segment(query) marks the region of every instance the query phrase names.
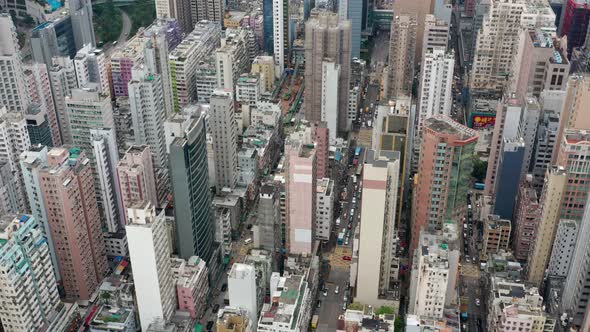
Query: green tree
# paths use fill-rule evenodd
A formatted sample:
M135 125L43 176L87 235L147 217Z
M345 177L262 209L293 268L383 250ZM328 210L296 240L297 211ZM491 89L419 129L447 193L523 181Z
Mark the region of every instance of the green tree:
M401 316L397 316L394 322L394 328L395 332L401 332L405 331L405 324L404 320Z
M356 302L352 302L348 307L348 309L353 310L363 310L364 306L360 303Z
M94 22L95 31L99 41L104 42L104 43L117 40L122 30L122 18L120 10L114 6L113 1L108 1L110 2L93 6Z
M483 182L485 179L487 171L488 163L485 161L483 161L477 157L474 156L473 160L473 164L472 177L478 182Z
M394 308L387 306L382 306L376 311L376 315L387 314L394 314L395 312Z

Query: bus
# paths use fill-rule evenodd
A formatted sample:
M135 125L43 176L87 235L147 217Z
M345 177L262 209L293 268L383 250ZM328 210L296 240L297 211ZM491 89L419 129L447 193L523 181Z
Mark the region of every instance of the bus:
M319 318L319 315L314 315L311 322L311 326L312 330L316 330Z
M362 151L362 147L360 146L358 146L355 150L355 157L359 157Z

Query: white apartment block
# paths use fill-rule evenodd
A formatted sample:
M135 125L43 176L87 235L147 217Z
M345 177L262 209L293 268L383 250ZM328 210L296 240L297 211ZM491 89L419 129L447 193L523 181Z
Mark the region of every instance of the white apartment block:
M234 89L240 75L250 71L250 62L247 44L247 36L246 29L239 29L229 29L225 31L225 37L221 39L221 46L216 51L216 63L217 87L223 90L235 92Z
M53 312L59 310L60 300L55 276L52 272L52 265L42 226L32 216L24 215L17 217L13 215L0 216L0 285L3 290L0 299L3 303L0 312L3 328L7 331L37 331L44 330L52 323L50 319L54 319Z
M427 14L425 17L425 21L423 42L422 53L423 51L422 57L430 51L432 51L436 48L447 49L448 44L449 40L449 25L446 21L442 20L438 20L435 15Z
M100 93L110 95L110 89L108 73L108 57L99 49L94 48L90 43L81 48L77 53L73 60L78 84L78 87L83 87L90 83L98 83Z
M258 322L257 332L289 332L306 331L311 317L311 310L314 303L310 290L304 276L300 275L293 275L281 277L279 273L275 272L271 276L270 286L271 292L271 303L265 303L262 308Z
M9 163L6 161L0 161L0 215L10 213L15 215L18 211L18 203L16 183L13 179L12 170Z
M128 223L126 227L131 265L134 272L135 295L142 330L147 330L149 325L157 319L169 320L172 315L177 304L170 260L171 255L167 227L166 229L164 211L157 215L154 207L149 203L145 202L128 209L127 214Z
M472 89L485 90L495 93L501 92L507 81L507 77L511 73L514 57L517 52L521 29L548 27L554 29L555 15L547 1L537 0L529 2L522 0L492 0L487 15L483 18L482 28L478 31L476 45L473 57L472 75L470 84Z
M250 120L250 125L256 127L278 128L280 124L282 113L281 109L279 105L271 102L265 101L261 101L256 104L256 107L251 109Z
M415 156L419 157L419 152L422 133L422 128L425 120L436 115L450 115L452 103L452 90L454 66L454 56L453 52L446 52L446 48L435 48L431 51L427 49L424 55L421 68L418 96L418 111L413 145L415 149Z
M233 189L236 185L237 181L237 170L238 166L237 157L237 139L235 126L236 126L234 110L234 103L232 93L221 90L215 90L211 97L209 119L209 126L212 138L214 157L216 186L219 192L225 187Z
M327 61L322 62L321 109L321 121L326 123L329 130L330 140L331 141L335 140L338 130L338 102L339 98L338 94L339 90L340 74L340 65L336 63Z
M99 205L99 209L102 219L106 224L107 232L114 233L122 229L125 223L120 188L116 168L119 160L116 139L115 128L104 128L102 129L90 129L94 157L96 161L96 169L99 180L101 196L102 200Z
M362 198L360 220L361 227L360 231L358 255L358 266L355 301L374 306L389 305L398 298L389 296L391 292L390 285L398 280L399 259L396 254L397 242L395 227L397 217L398 187L400 168L399 153L386 153L379 155L371 149L367 154L367 158L364 167L362 182Z
M359 111L360 97L360 87L356 86L350 89L349 96L347 116L347 125L350 129L352 125L352 124L357 118L357 116Z
M228 276L228 287L230 306L236 308L244 309L252 322L258 322L258 304L256 277L256 271L254 265L235 263L232 266Z
M236 101L247 105L254 106L260 101L261 95L262 81L260 75L254 74L248 75L242 75L237 79L236 88Z
M24 212L29 211L29 205L24 184L23 177L19 163L19 157L22 152L29 150L31 145L26 126L26 120L22 113L8 112L5 107L0 107L0 161L5 161L10 165L13 177L11 180L16 184L17 192L17 201L19 212Z
M579 228L578 221L563 219L558 223L550 259L547 271L547 275L554 276L566 277L572 262Z
M155 70L149 68L143 65L136 65L132 70L132 79L128 84L129 99L135 142L138 145L149 145L154 159L154 166L157 168L168 168L168 160L166 150L164 123L166 119L166 110L164 106L164 96L163 92L164 88L161 75L155 73Z
M328 178L317 180L316 193L316 226L315 237L320 240L327 241L330 239L332 225L334 217L333 213L335 196L334 191L334 181Z
M184 106L197 99L195 76L198 64L220 46L221 36L221 25L211 22L201 22L196 24L194 30L184 38L182 42L169 54L169 63L172 91L173 107L175 112L180 112Z
M523 284L515 283L493 276L490 283L491 287L487 305L488 311L487 326L489 331L512 331L535 332L552 332L555 328L556 321L545 313L543 305L543 300L536 287L528 287Z
M0 105L6 107L9 111L20 112L24 113L29 102L26 85L23 73L23 66L17 38L17 32L10 15L3 13L0 17Z
M451 272L449 261L449 254L447 245L443 243L442 239L436 235L424 231L420 234L419 247L415 249L411 277L409 313L423 317L432 318L442 318L446 297L452 295L447 293L447 289Z
M274 70L275 78L280 78L282 75L286 65L285 60L287 55L285 54L288 50L289 40L289 13L287 0L272 0L273 38L273 42Z
M217 86L217 79L216 60L215 56L210 56L209 58L205 59L198 64L196 71L195 77L195 81L197 93L197 103L203 103L208 104L210 101L210 97L213 92Z

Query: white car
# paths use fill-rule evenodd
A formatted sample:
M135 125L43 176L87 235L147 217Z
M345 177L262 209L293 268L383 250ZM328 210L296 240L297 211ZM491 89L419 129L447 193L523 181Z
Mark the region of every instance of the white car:
M475 300L476 306L480 306L481 303L479 299L477 299Z
M336 286L335 290L334 291L335 294L338 294L339 292L339 286Z

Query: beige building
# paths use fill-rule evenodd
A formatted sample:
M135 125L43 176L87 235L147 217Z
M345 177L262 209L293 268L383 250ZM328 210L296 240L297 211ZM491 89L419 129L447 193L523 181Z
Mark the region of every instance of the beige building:
M500 219L499 215L488 215L488 218L484 222L484 254L489 255L497 252L501 250L508 250L509 243L510 239L511 229L511 224L510 220Z
M425 53L430 50L431 52L435 48L442 48L446 50L448 45L449 37L449 25L446 21L437 19L435 15L429 14L425 16L425 21L423 39L422 44L421 57L423 58Z
M399 154L395 152L378 154L371 150L367 154L363 172L362 187L361 224L358 248L353 248L353 252L358 250L358 255L355 302L371 305L375 307L384 305L397 306L399 302L399 291L391 286L397 284L398 278L399 260L396 254L397 240L395 228L397 195L400 167ZM352 257L355 264L356 257ZM356 273L351 268L351 273Z
M532 246L527 268L527 280L536 285L540 285L543 281L545 270L549 262L553 240L554 239L561 211L561 203L565 188L567 176L567 173L563 167L549 169L547 172L541 198L542 210L541 215L541 219L538 225L536 238Z
M227 306L220 310L217 316L216 327L217 332L251 332L255 331L252 322L248 317L245 311L237 308Z
M434 12L435 1L431 0L395 0L393 6L393 12L397 15L413 15L416 19L416 42L415 57L413 56L408 57L408 59L415 59L416 63L420 63L423 50L422 48L425 29L425 23L427 14L433 14Z
M415 15L398 15L392 20L389 49L388 76L386 86L387 92L386 94L390 101L402 96L411 96L414 71L414 55L416 50L418 31L417 20Z
M265 92L271 93L274 89L275 72L274 71L274 61L272 56L258 56L252 61L251 72L253 74L260 74L263 84Z

